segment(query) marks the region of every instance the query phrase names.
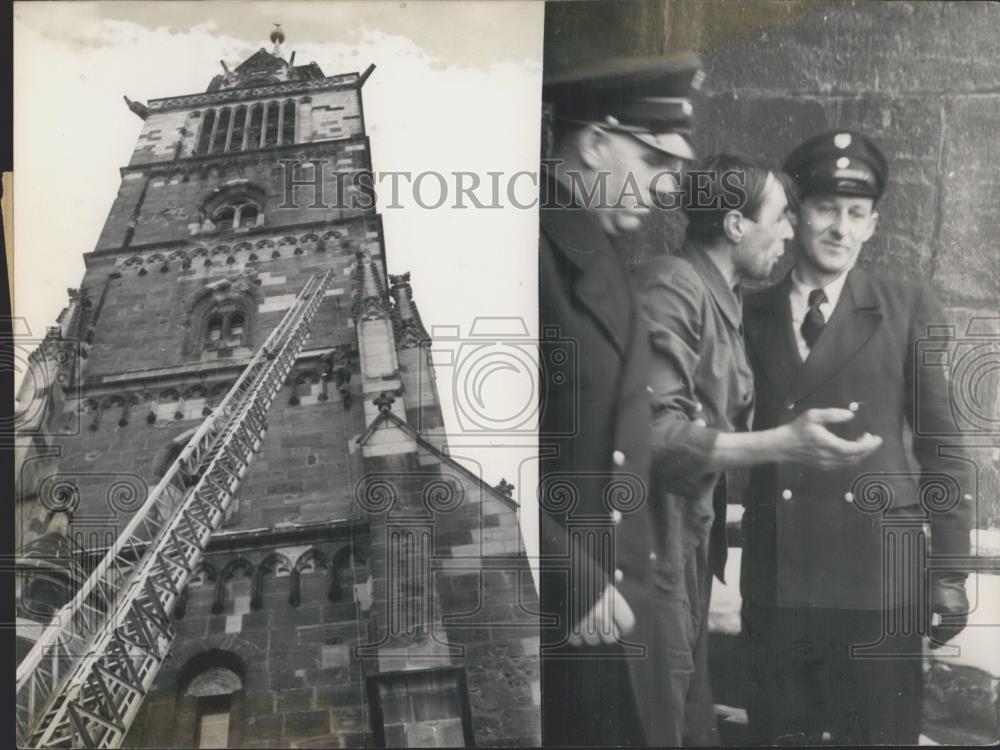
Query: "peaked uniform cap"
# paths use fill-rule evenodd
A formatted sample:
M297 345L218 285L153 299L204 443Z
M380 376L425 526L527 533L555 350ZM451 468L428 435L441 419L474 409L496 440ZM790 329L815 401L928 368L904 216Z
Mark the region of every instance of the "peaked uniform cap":
M694 153L686 136L690 133L693 116L692 92L699 88L703 77L701 62L692 52L667 57L615 58L563 69L545 75L543 82L543 99L553 107L555 118L586 123L595 123L628 133L656 149L686 159L694 159Z
M787 158L784 164L784 171L798 184L801 196L818 193L824 193L871 198L877 201L884 192L888 179L888 165L884 156L871 139L856 131L841 129L824 132L810 138L798 146Z

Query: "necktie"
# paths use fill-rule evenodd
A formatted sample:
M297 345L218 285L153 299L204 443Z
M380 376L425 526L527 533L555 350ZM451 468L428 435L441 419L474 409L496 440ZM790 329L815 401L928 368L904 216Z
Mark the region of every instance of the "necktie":
M803 337L807 345L811 349L820 335L825 325L826 321L823 314L819 309L820 305L828 300L823 289L815 289L810 292L808 299L808 303L809 307L800 329Z

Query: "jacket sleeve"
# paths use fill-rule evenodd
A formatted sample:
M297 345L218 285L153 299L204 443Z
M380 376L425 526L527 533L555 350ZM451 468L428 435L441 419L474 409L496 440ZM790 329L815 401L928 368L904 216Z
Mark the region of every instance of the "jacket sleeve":
M694 422L699 416L700 406L695 391L695 375L700 356L700 343L705 313L706 293L692 273L674 272L666 267L654 273L644 273L638 280L640 302L649 327L652 358L650 377L652 416L652 476L657 483L671 493L687 496L697 496L709 489L717 477L706 468L720 431Z
M948 360L953 360L957 352L954 337L929 337L936 332L929 326L943 326L947 321L942 307L931 291L921 286L917 292L917 300L909 334L907 381L907 420L913 432L913 453L921 468L921 504L929 512L932 554L964 556L970 553L970 531L973 525L976 488L976 469L971 457L964 455L962 428L953 415L952 401L963 396L952 391L957 385L951 380L950 371L937 352L945 349ZM925 356L925 350L933 350L932 356Z

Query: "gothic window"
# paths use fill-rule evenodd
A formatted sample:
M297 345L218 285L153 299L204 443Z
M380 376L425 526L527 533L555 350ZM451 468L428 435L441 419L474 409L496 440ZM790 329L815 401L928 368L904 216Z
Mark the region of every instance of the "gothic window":
M210 143L214 127L216 114L214 110L207 110L203 118L196 153L200 155L208 153Z
M252 227L256 225L259 212L257 206L253 204L247 204L249 205L242 206L239 215L239 221L238 226L243 227Z
M246 106L242 105L236 108L234 117L231 136L228 151L239 151L244 149L243 141L245 129L247 110Z
M207 340L211 342L216 342L222 339L223 323L223 317L217 314L210 317L208 321L207 332Z
M259 204L245 197L233 198L217 207L212 215L212 221L217 231L225 231L237 228L244 228L257 226L261 215Z
M207 317L204 338L205 345L203 349L213 349L224 347L243 346L246 340L247 328L247 317L245 312L235 301L226 301L216 306Z
M263 104L255 104L251 109L250 120L247 138L247 149L255 149L262 147L261 138L263 119Z
M218 153L226 150L226 145L231 116L231 111L228 107L222 109L219 114L215 132L210 149L210 153Z
M236 211L234 207L230 206L223 206L215 212L212 219L216 229L222 231L229 230L233 228L235 221Z
M245 317L243 313L239 311L235 311L229 318L229 327L228 334L230 339L240 338L241 340L244 333Z
M266 131L264 143L265 146L272 146L278 144L280 112L280 104L277 102L271 102L267 104Z
M291 100L286 100L283 105L282 137L281 140L282 144L290 144L295 142L296 120L296 104Z

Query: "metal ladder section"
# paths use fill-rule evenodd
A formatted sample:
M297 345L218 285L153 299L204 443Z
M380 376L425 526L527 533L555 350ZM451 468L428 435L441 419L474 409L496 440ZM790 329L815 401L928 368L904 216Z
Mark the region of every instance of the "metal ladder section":
M217 408L204 421L71 601L61 608L17 669L16 723L19 746L111 748L119 747L169 650L174 633L170 617L177 600L202 555L213 531L219 526L247 467L267 431L265 416L308 337L310 323L335 273L312 275L298 297Z

